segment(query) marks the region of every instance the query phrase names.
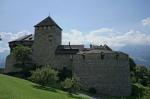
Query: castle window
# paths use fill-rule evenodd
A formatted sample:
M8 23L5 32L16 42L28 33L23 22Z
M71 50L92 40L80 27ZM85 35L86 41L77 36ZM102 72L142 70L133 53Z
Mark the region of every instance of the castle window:
M51 29L50 25L49 27L48 25L48 29Z
M32 40L32 38L29 38L29 40Z
M48 29L48 26L46 26L46 29Z
M117 61L119 58L119 54L118 55L117 53L115 57Z
M101 60L103 60L105 55L104 52L101 52Z
M85 59L85 54L82 54L82 58Z
M52 40L52 35L49 35L48 38L51 43Z
M70 55L70 60L73 61L73 55Z

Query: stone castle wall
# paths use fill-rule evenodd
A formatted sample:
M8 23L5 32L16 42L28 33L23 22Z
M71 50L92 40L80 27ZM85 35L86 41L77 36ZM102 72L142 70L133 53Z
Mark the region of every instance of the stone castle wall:
M101 59L100 54L89 53L84 56L79 54L74 56L73 66L73 70L75 74L78 78L79 77L81 85L86 89L94 87L100 94L105 94L115 96L126 96L130 95L131 92L130 75L129 65L128 56L124 54L119 54L119 55L118 59L114 58L117 56L114 54L105 54L105 56L103 60Z
M72 67L71 55L67 54L65 55L57 55L55 56L55 60L53 61L55 61L53 65L52 66L57 69L60 70L64 68L62 67L67 67L69 69L73 68Z
M20 71L20 69L13 66L16 64L16 61L14 56L10 54L11 55L9 55L6 57L5 70L4 72L7 73L11 72L15 72Z
M62 35L61 33L61 29L54 25L55 26L45 26L35 27L34 41L32 46L33 52L31 56L32 56L33 62L37 64L38 65L51 65L53 69L54 68L60 70L64 67L70 68L80 80L79 81L84 89L92 88L92 87L96 89L100 94L104 94L116 96L126 96L130 95L131 91L130 76L129 64L128 55L127 55L123 53L116 53L112 51L107 51L111 53L104 53L104 59L102 59L102 54L100 53L86 53L85 55L81 54L74 54L73 56L69 54L56 54L55 52L58 46L61 45L61 39ZM13 56L9 55L6 60L6 71L9 72L16 71L16 68L13 67L13 64L15 64L15 60Z
M57 46L61 44L61 30L55 26L50 26L46 27L35 27L35 36L33 46L33 60L36 64L40 65L47 64L54 64L51 62L53 62L55 55L55 51L57 47Z

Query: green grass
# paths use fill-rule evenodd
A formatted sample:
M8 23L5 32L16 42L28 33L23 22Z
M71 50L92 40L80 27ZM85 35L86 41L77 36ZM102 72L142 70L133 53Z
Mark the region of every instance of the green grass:
M0 74L0 99L88 99L86 96L86 98L82 96L76 95L71 95L66 92L63 92L63 91L51 88L45 88L41 87L38 85L29 81L13 77L5 75Z

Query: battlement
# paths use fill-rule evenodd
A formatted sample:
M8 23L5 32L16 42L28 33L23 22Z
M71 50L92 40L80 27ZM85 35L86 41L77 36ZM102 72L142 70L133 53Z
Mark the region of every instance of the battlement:
M127 61L128 59L128 55L123 53L113 52L115 53L106 53L103 52L99 53L81 53L83 54L79 53L77 54L79 58L80 57L81 60L91 59L89 58L93 59L104 60L110 61L108 60L115 60L113 61L117 60L115 61L123 60Z

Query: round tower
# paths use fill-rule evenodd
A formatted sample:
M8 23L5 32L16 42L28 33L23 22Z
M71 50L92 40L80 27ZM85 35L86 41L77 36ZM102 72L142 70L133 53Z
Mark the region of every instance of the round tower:
M61 45L61 39L62 37L61 32L62 30L50 16L49 16L43 20L36 25L33 27L35 27L35 31L33 47L33 60L37 65L41 65L52 64L55 56L55 51L58 46Z

